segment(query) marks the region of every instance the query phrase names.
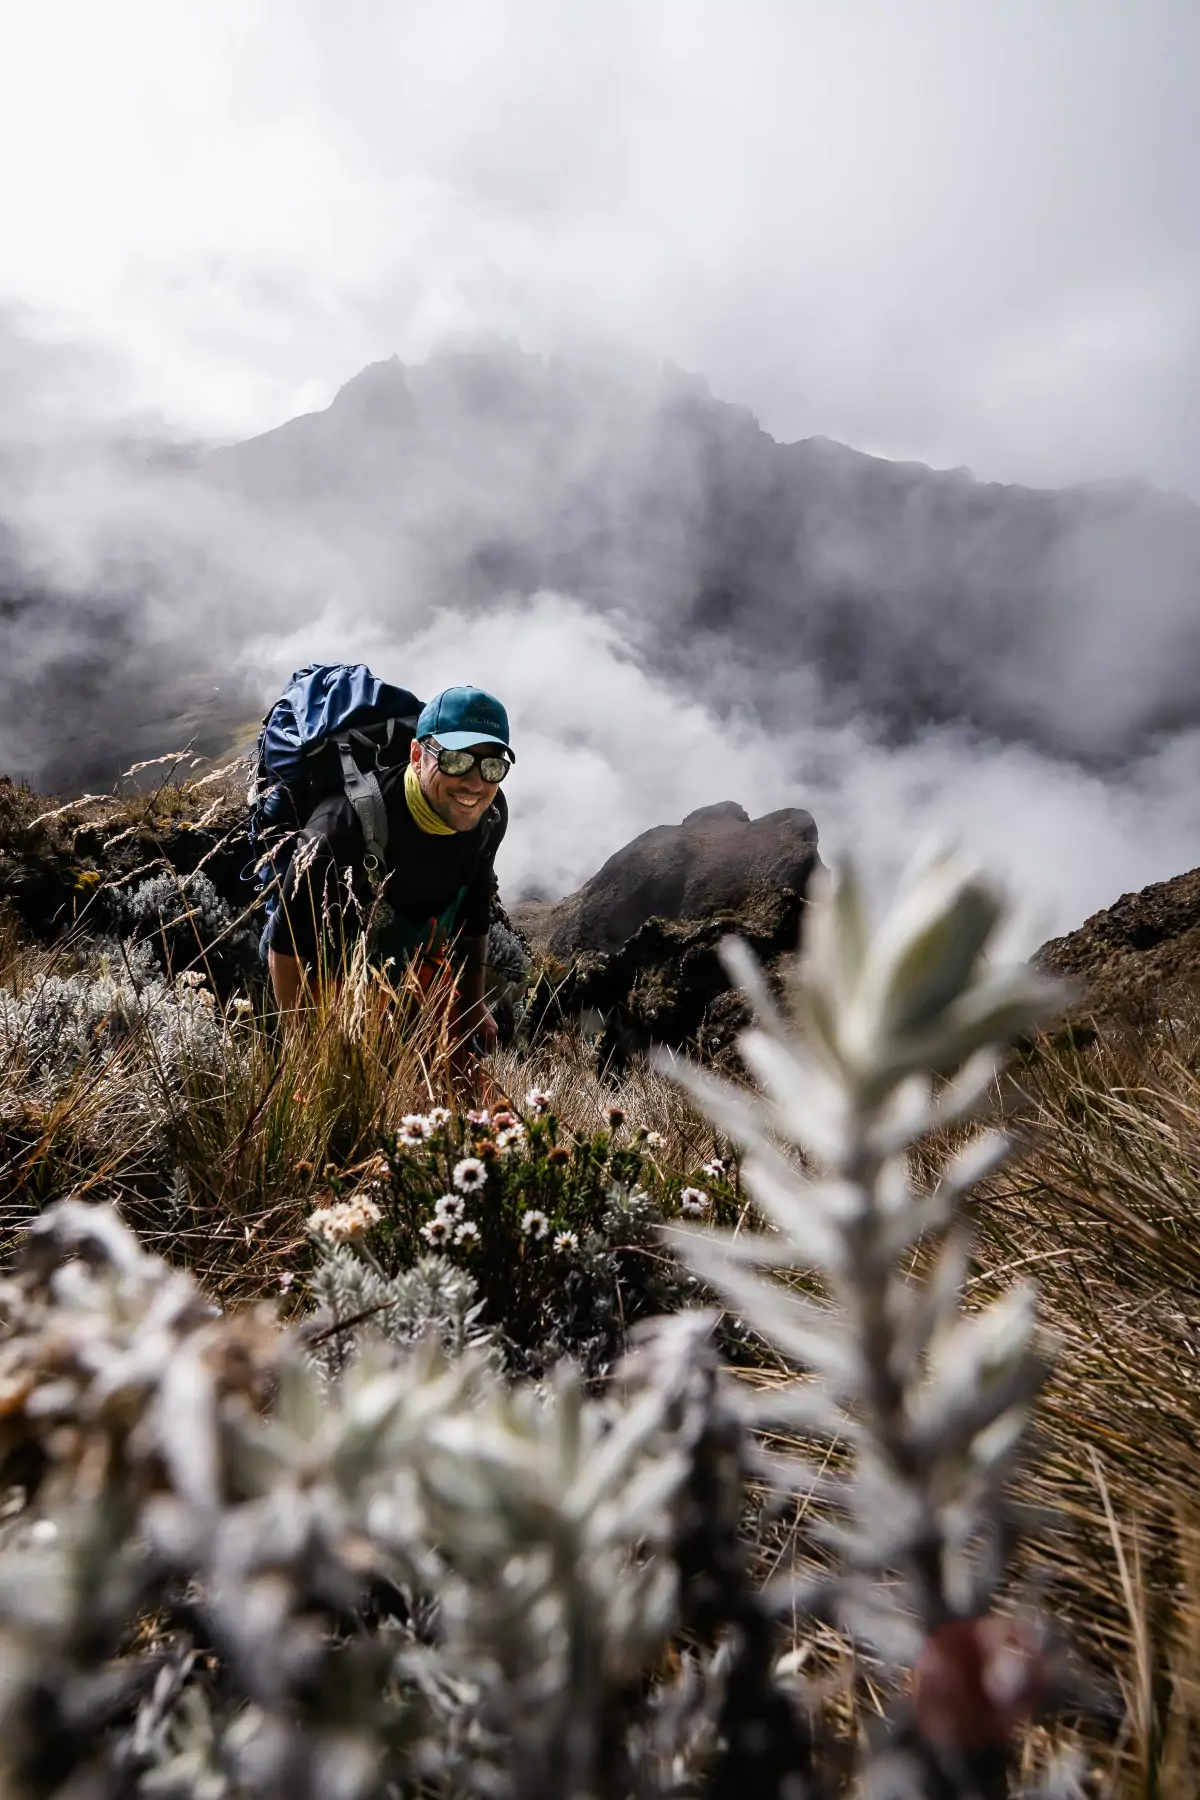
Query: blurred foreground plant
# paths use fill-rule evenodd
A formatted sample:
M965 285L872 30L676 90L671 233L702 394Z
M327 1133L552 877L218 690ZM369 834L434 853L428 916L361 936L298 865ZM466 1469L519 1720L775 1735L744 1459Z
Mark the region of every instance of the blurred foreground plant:
M1041 1628L996 1606L1021 1521L1009 1488L1047 1363L1037 1340L1032 1291L1023 1283L974 1313L962 1304L970 1254L966 1196L1006 1155L1007 1140L996 1130L969 1134L929 1189L914 1184L909 1154L933 1134L957 1127L985 1106L1001 1066L1001 1047L1057 1011L1062 993L1026 967L991 968L983 956L1003 913L996 892L950 857L917 871L873 936L854 874L845 874L809 905L805 952L790 981L798 1034L781 1016L754 961L740 944L727 946L727 966L752 997L761 1024L741 1036L740 1053L763 1090L760 1099L689 1067L675 1072L701 1106L744 1150L744 1185L770 1228L762 1234L674 1233L690 1265L790 1360L814 1378L763 1394L757 1424L846 1447L846 1473L796 1454L776 1461L776 1477L797 1493L825 1500L838 1516L814 1530L834 1562L791 1591L793 1604L830 1617L875 1661L912 1674L912 1714L897 1723L873 1770L874 1793L1002 1794L1014 1727L1053 1698L1062 1678ZM797 1270L817 1271L827 1298L797 1291Z
M677 1497L690 1478L689 1443L676 1416L693 1338L657 1359L623 1401L591 1402L566 1364L546 1388L505 1384L481 1345L451 1361L436 1343L366 1346L336 1379L260 1314L221 1316L187 1278L148 1256L109 1210L60 1202L30 1228L20 1269L0 1294L0 1466L33 1500L0 1528L0 1793L40 1800L143 1795L318 1800L432 1792L451 1796L613 1800L672 1792L680 1755L667 1713L652 1732L648 1685L678 1617ZM408 1310L438 1310L409 1281ZM703 1581L703 1556L687 1569Z

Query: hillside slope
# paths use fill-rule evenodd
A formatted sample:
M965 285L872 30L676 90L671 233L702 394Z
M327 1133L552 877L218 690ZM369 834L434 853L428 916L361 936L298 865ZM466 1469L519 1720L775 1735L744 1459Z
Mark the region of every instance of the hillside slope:
M1069 977L1079 989L1082 1008L1098 1017L1136 1025L1195 1010L1200 997L1200 872L1200 868L1120 897L1112 906L1093 915L1076 930L1042 946L1034 960L1043 967Z

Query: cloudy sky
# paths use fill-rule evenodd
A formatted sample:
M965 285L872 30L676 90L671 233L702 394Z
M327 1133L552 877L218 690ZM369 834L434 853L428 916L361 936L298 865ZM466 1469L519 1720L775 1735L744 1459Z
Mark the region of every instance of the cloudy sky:
M616 344L702 370L720 396L749 403L777 437L826 433L878 452L1039 484L1130 473L1200 494L1200 10L1193 0L546 0L109 0L45 0L7 13L0 69L0 386L12 424L127 413L203 436L243 436L326 400L364 362L393 353L417 359L449 334L499 330L533 351Z
M1200 9L1195 0L387 0L45 0L7 10L0 65L0 443L112 427L211 441L241 438L325 404L358 368L394 353L415 362L443 343L498 332L528 351L665 357L706 376L718 397L748 404L778 439L824 434L873 452L1035 485L1134 476L1200 498ZM787 749L752 730L734 742L715 714L656 687L574 597L522 596L460 636L508 692L527 744L507 879L572 887L634 832L715 799L811 806L828 850L853 849L887 875L927 830L962 838L1029 902L1031 942L1139 885L1193 864L1200 825L1199 734L1183 734L1117 776L932 732L897 754L862 733L823 734L801 724ZM253 647L264 697L298 660L364 654L413 686L463 678L442 633L364 616L353 598ZM137 520L143 493L118 494L111 473L85 503L54 475L25 482L26 517L74 581L76 616L21 643L15 690L67 641L89 644L91 515ZM1083 584L1078 602L1106 630L1094 701L1102 721L1131 677L1122 646L1140 600L1103 605ZM634 714L688 748L652 785L621 721ZM36 770L33 722L13 699L0 723L0 761ZM247 619L211 598L205 633L231 664L246 651ZM546 712L547 675L570 717ZM152 650L167 671L179 660L166 638ZM1154 655L1175 638L1151 620Z

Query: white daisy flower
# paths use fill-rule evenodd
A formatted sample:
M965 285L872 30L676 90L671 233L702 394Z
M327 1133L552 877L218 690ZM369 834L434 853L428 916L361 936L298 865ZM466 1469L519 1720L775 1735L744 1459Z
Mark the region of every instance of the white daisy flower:
M448 1108L441 1106L434 1106L426 1116L429 1124L433 1130L441 1129L451 1122L452 1114Z
M557 1233L553 1241L554 1249L561 1253L575 1253L579 1248L577 1235L574 1231L564 1230Z
M453 1171L453 1185L461 1191L468 1193L481 1190L487 1178L487 1171L483 1161L476 1157L467 1157L458 1162Z
M648 1148L655 1149L660 1149L664 1147L666 1142L665 1136L660 1132L652 1130L646 1133L645 1142Z
M530 1209L525 1212L522 1221L522 1231L527 1236L531 1236L537 1239L544 1239L549 1229L549 1221L544 1212L536 1209Z
M722 1180L726 1173L726 1166L723 1160L719 1158L713 1158L702 1166L702 1172L712 1180Z
M464 1197L460 1194L448 1193L443 1195L436 1201L434 1209L435 1216L445 1220L452 1221L461 1217L465 1204Z
M454 1234L454 1240L456 1244L463 1245L470 1247L480 1242L480 1234L478 1226L471 1220L463 1220L456 1228Z
M420 1235L433 1246L439 1246L447 1242L450 1236L451 1228L450 1222L443 1218L435 1217L420 1228Z
M526 1105L535 1115L540 1116L548 1111L552 1103L552 1096L551 1091L537 1087L530 1089L526 1096Z
M426 1142L432 1134L430 1120L425 1115L409 1114L402 1119L397 1135L399 1142L410 1147Z
M490 1122L490 1114L486 1109L467 1111L465 1116L467 1123L476 1126L487 1127Z
M688 1216L701 1216L709 1210L710 1204L709 1196L702 1190L694 1187L685 1187L681 1192L680 1197L681 1211Z
M506 1156L516 1153L521 1147L524 1141L525 1134L523 1128L519 1124L499 1131L495 1140L497 1149L502 1156Z

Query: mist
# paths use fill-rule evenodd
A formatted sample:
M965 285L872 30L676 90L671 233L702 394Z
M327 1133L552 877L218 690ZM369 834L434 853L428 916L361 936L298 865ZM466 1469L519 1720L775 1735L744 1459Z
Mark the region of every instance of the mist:
M635 832L717 799L812 810L826 856L852 853L878 884L930 833L961 839L1009 884L1041 935L1196 861L1200 638L1200 193L1200 20L1186 0L892 6L615 4L571 19L545 0L341 7L123 0L101 18L76 0L50 0L14 24L0 76L0 213L8 254L0 280L0 768L56 792L106 785L132 760L189 744L208 756L242 743L295 664L356 656L419 691L466 678L497 688L514 713L520 750L501 876L509 890L568 891Z
M755 816L782 807L806 806L817 820L824 860L853 859L875 894L886 892L915 853L933 841L957 844L1001 883L1016 912L1013 941L1025 953L1132 888L1180 873L1183 848L1200 843L1199 731L1183 734L1114 775L1097 775L1019 747L973 740L955 731L929 731L905 747L885 746L862 723L830 730L814 725L768 734L744 712L732 726L699 700L685 698L632 659L621 628L562 595L543 593L482 618L448 617L410 638L326 616L287 639L250 647L247 661L263 671L340 652L413 680L418 692L432 692L473 672L505 697L519 758L506 786L513 823L497 864L505 893L554 896L572 890L635 834L720 799L737 799Z
M1200 167L1200 15L1190 0L889 1L689 0L618 0L582 13L547 0L411 0L401 8L357 0L332 10L311 0L119 0L100 12L79 0L50 0L8 21L0 82L0 209L7 251L0 289L46 339L96 344L121 364L128 411L163 414L175 435L238 438L325 403L354 368L394 352L415 363L452 335L496 330L540 351L572 355L599 340L703 370L719 395L748 404L777 438L825 434L872 452L1044 485L1129 474L1198 495Z

